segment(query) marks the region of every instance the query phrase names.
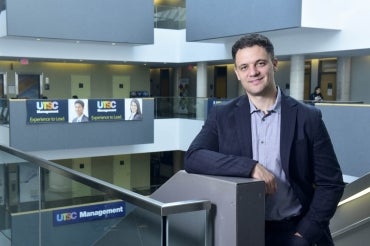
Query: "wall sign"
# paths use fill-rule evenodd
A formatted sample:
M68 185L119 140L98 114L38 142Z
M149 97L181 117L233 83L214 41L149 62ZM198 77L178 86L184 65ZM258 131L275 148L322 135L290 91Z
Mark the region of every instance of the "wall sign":
M65 209L57 210L53 211L53 225L58 226L70 224L79 223L96 220L111 219L109 218L124 217L126 214L126 209L125 202L120 201L118 202L95 205L76 207Z

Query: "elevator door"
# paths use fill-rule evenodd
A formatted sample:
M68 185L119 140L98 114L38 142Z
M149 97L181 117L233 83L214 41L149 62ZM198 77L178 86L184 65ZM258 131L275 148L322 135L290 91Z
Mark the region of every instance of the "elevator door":
M331 101L337 100L336 99L336 73L325 73L320 75L320 86L324 100Z
M216 98L227 98L227 67L225 66L216 66L215 69L215 81L214 94Z

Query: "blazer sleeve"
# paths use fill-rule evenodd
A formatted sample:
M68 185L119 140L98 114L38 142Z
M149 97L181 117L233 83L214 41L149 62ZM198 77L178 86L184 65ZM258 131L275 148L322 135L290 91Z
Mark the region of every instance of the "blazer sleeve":
M184 167L187 172L193 173L213 175L227 176L250 177L250 174L257 162L246 156L242 156L239 150L241 148L235 138L231 137L234 135L228 133L233 130L236 130L227 123L231 121L225 117L225 110L220 111L221 107L214 105L204 125L199 133L194 139L185 155ZM222 119L218 119L220 114L222 115Z
M343 193L344 185L342 174L330 137L321 116L321 112L317 109L310 115L310 119L312 128L308 130L311 134L311 150L312 156L311 163L307 164L312 166L312 178L306 178L306 181L310 180L312 181L305 184L313 187L313 194L309 201L307 211L297 227L297 231L301 233L308 241L315 242L321 238L329 224L330 220L336 211L337 205ZM302 178L300 182L302 186L305 180Z

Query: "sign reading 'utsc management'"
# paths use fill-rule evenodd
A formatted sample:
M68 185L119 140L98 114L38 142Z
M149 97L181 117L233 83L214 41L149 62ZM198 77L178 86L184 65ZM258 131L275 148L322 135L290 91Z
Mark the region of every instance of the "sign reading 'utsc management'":
M96 220L100 220L120 217L124 217L126 213L125 203L122 201L117 202L101 204L86 206L74 207L66 209L57 210L53 211L53 225L56 226L71 224L79 223Z
M50 123L62 123L66 122L70 123L85 122L114 121L120 121L125 120L125 99L69 99L67 100L27 100L27 124Z

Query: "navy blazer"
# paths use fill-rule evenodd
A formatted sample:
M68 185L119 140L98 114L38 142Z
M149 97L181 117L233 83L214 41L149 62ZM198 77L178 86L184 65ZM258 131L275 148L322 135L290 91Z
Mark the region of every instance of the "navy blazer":
M304 104L282 93L281 108L281 124L280 151L282 167L294 191L302 205L301 215L303 216L296 230L301 233L305 239L312 243L321 241L325 245L330 245L331 239L329 228L329 221L334 214L338 203L343 193L344 185L341 170L334 151L332 143L321 116L321 111L313 106ZM245 94L224 104L214 105L202 129L193 141L185 155L185 171L193 173L228 176L250 177L257 160L253 160L252 145L250 105L248 98Z

